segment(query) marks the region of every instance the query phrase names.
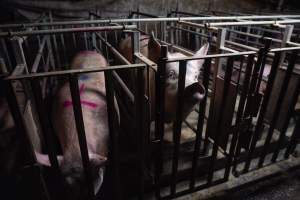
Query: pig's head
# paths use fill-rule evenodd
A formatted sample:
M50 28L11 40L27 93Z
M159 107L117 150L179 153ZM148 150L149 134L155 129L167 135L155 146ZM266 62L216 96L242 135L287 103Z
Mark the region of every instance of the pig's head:
M205 89L199 81L199 77L200 71L204 62L204 59L199 60L187 61L185 81L184 97L183 114L184 118L192 111L193 107L203 99L205 95ZM171 122L175 119L177 102L178 85L179 71L179 62L173 62L171 63L167 63L166 68L166 77L165 100L165 122ZM161 47L157 40L152 36L149 40L148 46L149 52L149 57L152 61L157 62L160 56L160 51ZM209 48L209 44L207 43L199 49L194 56L203 56L207 54ZM182 53L168 53L167 55L169 59L172 58L185 57Z
M66 196L66 199L78 200L85 199L87 195L87 184L85 180L84 171L82 164L81 158L77 156L77 159L71 158L73 159L68 159L68 156L57 156L63 178L63 182ZM103 182L104 172L104 166L106 162L106 158L95 154L89 154L91 174L93 181L95 195L98 192ZM38 163L49 167L51 166L48 155L35 152Z

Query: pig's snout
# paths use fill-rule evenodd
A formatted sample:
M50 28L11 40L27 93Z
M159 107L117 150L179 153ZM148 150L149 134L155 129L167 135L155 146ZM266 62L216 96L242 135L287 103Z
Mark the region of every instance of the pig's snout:
M185 88L185 92L184 93L185 99L191 102L195 102L195 103L200 101L204 98L206 93L205 89L203 85L197 82L195 83L194 83Z

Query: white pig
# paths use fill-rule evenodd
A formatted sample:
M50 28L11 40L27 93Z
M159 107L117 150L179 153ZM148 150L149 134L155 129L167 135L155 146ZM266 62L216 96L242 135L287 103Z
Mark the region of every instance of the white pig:
M187 67L185 81L185 83L183 113L185 118L191 111L193 107L203 99L205 95L205 91L204 87L200 83L198 79L204 60L203 59L199 60L187 61ZM173 62L166 65L166 72L165 105L165 122L174 122L175 117L177 102L178 81L179 75L179 62ZM140 50L143 55L147 57L154 62L157 63L160 56L161 46L152 33L152 37L146 36L141 36L140 46L141 48ZM131 40L130 36L121 42L119 46L120 51L128 60L132 62ZM152 120L154 119L155 97L155 74L150 72L150 87L151 116ZM203 56L207 54L209 48L209 44L207 43L199 49L194 56ZM170 53L168 52L167 56L169 59L174 58L181 58L186 56L179 53Z
M80 90L80 97L88 151L94 183L95 194L99 190L103 180L104 166L108 152L108 128L105 83L104 73L101 72L85 74L80 75L78 83ZM75 199L85 193L82 186L84 175L75 121L73 110L73 103L71 99L71 95L68 81L60 89L57 94L53 108L54 110L52 120L55 131L58 136L63 155L58 157L59 162L65 182L68 187L68 195L71 199ZM94 67L101 67L108 66L106 59L98 53L93 51L83 51L76 55L71 65L72 69L80 69ZM43 165L50 165L48 156L37 154L37 158Z

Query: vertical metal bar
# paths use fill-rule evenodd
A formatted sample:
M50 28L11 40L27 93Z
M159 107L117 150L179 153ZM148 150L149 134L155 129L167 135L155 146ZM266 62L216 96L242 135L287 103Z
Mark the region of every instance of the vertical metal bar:
M32 164L36 163L36 159L32 144L29 137L28 131L25 125L24 119L18 103L13 84L13 82L9 81L4 81L4 87L6 94L7 102L11 112L17 132L24 145L25 145L24 150L26 158L25 159L28 165L32 165Z
M63 67L62 66L60 56L60 54L58 50L57 39L56 41L56 36L54 33L52 36L54 47L55 54L56 58L56 62L57 66ZM52 12L49 12L50 23L51 22L53 22ZM54 29L54 27L53 25L51 29Z
M90 33L92 34L92 48L98 47L97 46L96 41L96 37L94 32ZM94 20L94 16L92 15L90 15L90 20ZM91 23L91 27L94 27L96 25L92 24Z
M32 92L34 99L35 104L36 102L36 109L41 125L42 130L45 140L45 142L51 166L57 173L61 173L60 172L59 166L55 151L54 140L53 133L51 133L51 128L49 119L47 115L47 110L42 98L42 91L39 80L37 79L32 79L30 82L33 92Z
M68 61L68 57L67 56L65 43L64 39L64 35L62 34L60 34L61 44L63 51L64 63L63 63L65 67L67 65Z
M244 97L242 96L240 101L243 101L239 103L240 112L236 122L236 130L234 130L233 135L231 141L228 158L227 159L227 163L224 176L225 180L228 180L230 173L231 166L235 151L239 135L238 134L240 130L239 129L240 125L241 127L241 115L246 97ZM245 91L247 91L249 79L251 74L251 70L253 65L253 55L248 57L247 69L245 70L249 73L247 74L246 75L244 84L247 83L244 86ZM241 57L241 60L243 60L243 57ZM241 65L241 69L242 69L242 64ZM241 70L240 71L239 73L241 73ZM242 61L240 62L242 63ZM235 168L234 169L235 171Z
M144 199L144 178L145 162L144 164L145 156L145 145L144 124L144 106L145 108L144 99L144 78L143 69L139 68L140 69L136 69L136 84L137 88L133 91L135 91L135 120L136 136L139 137L138 147L139 151L139 184L139 199ZM134 60L133 58L134 63L136 63L135 54L140 52L140 32L133 32L132 44L133 56Z
M218 29L218 36L216 53L221 53L222 46L223 48L225 44L226 29L224 28L220 29ZM220 65L220 58L217 58L214 65L213 78L213 93L211 96L210 102L214 102L216 87L216 82L218 74L218 70ZM208 138L208 130L210 129L206 129L206 136L204 143L203 154L205 154L207 152L209 143ZM211 103L209 109L209 116L212 116L213 110L214 112L214 107L213 103Z
M85 130L81 105L80 98L78 83L78 79L77 75L70 74L69 78L71 95L73 104L73 108L76 125L77 132L80 149L82 161L83 166L85 175L88 192L88 198L93 200L94 196L94 192L93 181L91 171L87 146L87 143L85 134Z
M212 182L213 178L215 161L217 157L218 148L219 144L219 139L221 138L219 132L220 134L220 128L222 121L223 115L222 115L226 104L227 102L227 96L231 80L232 73L233 69L233 65L235 57L229 57L227 61L226 69L225 74L224 81L224 85L221 103L220 108L220 114L217 120L216 127L216 137L214 142L213 149L211 157L210 165L208 170L207 183L209 186Z
M248 57L245 75L245 79L244 79L242 91L240 99L236 118L235 126L238 127L241 122L242 122L242 118L244 111L246 101L247 97L247 92L248 94L250 80L253 69L254 59L254 55L253 55L248 56ZM233 171L236 171L237 162L239 158L239 156L242 146L242 141L238 142L236 149L234 162L233 165ZM237 129L238 135L240 130L238 130ZM239 134L238 137L239 139Z
M281 88L278 99L276 103L275 112L274 110L273 116L271 120L269 129L266 140L265 141L263 149L259 160L258 167L262 167L262 166L264 162L269 145L271 141L276 124L276 123L278 119L282 103L285 96L286 92L295 64L297 57L298 51L294 51L292 55L291 59L287 68L286 72Z
M284 33L280 47L282 48L286 47L287 42L289 42L292 36L293 30L294 30L294 26L292 25L286 25L284 32ZM279 66L280 65L281 67L284 62L286 55L286 51L282 51L281 55L280 55L281 57L280 62Z
M156 96L155 94L156 102L156 107L155 132L155 136L156 138L159 142L157 150L156 162L155 171L155 182L156 186L155 187L156 191L155 192L156 198L160 199L160 178L163 168L163 159L162 161L163 155L163 149L164 129L165 107L165 86L166 68L167 54L168 50L167 46L163 45L161 47L161 54L160 58L158 62L158 70L156 74Z
M184 60L179 62L179 72L178 89L177 98L176 113L176 117L173 129L174 139L174 148L172 164L172 178L171 191L171 195L174 195L176 192L177 175L180 147L181 130L183 117L183 113L184 95L185 82L186 70L186 66L187 62L188 61Z
M84 37L84 40L85 44L84 42L85 46L85 49L88 50L89 49L87 37L87 32L85 32L83 33ZM86 27L86 25L83 26Z
M276 162L277 157L278 157L279 152L282 147L284 141L284 137L286 136L285 132L286 133L290 120L294 112L295 106L297 102L299 93L300 93L300 79L298 78L299 79L297 84L296 91L294 91L291 102L288 109L287 116L284 122L284 124L279 137L277 146L272 157L272 162Z
M284 157L287 159L291 153L294 153L292 152L296 150L295 149L298 143L299 143L300 135L300 119L299 117L297 121L293 132L289 143L287 147L285 152Z
M138 145L139 151L140 166L139 189L139 199L144 199L144 179L145 161L144 163L145 157L145 140L146 134L145 136L144 121L144 110L145 106L144 101L144 76L142 67L135 70L137 70L137 86L135 98L136 102L135 101L136 107L136 114L137 136L140 136Z
M72 35L73 43L75 50L77 47L76 34L73 32ZM73 27L74 29L74 24Z
M199 114L198 119L196 136L194 150L193 154L192 169L190 180L190 189L193 189L195 186L195 180L197 169L197 164L198 158L200 151L201 142L203 129L205 114L207 102L207 94L206 94L204 98L200 104L199 105ZM207 60L206 58L203 67L204 71L203 72L203 82L202 82L206 92L207 93L209 84L210 73L211 61L212 61L211 58L208 58Z
M112 71L104 71L105 75L106 97L107 107L108 123L109 129L110 147L110 151L109 156L112 161L111 166L112 164L113 180L114 186L113 195L114 199L118 200L121 199L122 194L121 193L120 181L119 166L119 155L118 140L118 136L114 125L116 120L116 116L114 106L114 92Z
M257 141L258 141L261 130L262 132L263 126L263 122L267 107L269 101L273 86L277 70L279 65L280 59L280 52L276 52L275 55L272 65L269 77L268 76L268 80L266 90L264 96L264 97L260 110L259 115L255 129L250 145L249 150L245 164L244 171L244 172L248 172L250 165L251 160L252 160Z

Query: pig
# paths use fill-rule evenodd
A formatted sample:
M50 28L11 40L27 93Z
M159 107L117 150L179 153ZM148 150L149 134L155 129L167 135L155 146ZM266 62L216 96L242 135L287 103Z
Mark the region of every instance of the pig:
M199 81L199 76L204 60L203 59L199 60L187 61L187 67L185 81L183 113L185 119L196 104L200 102L204 97L206 92L203 86ZM170 123L174 121L176 116L177 98L178 85L179 69L179 64L180 63L176 62L166 64L166 77L165 100L165 122ZM146 35L142 35L140 41L140 51L144 56L148 58L155 63L159 63L158 62L160 56L161 46L157 40L152 34L150 37ZM154 120L155 106L155 75L153 71L150 71L149 78L150 81L149 86L145 83L146 87L150 87L150 100L151 120ZM131 38L129 37L121 41L119 48L120 51L125 58L131 62L133 61L132 57L131 42ZM194 56L203 56L207 54L209 48L209 44L207 43L196 52ZM167 56L169 59L176 58L181 58L186 56L179 53L172 53L168 52Z
M102 185L105 166L107 160L108 148L108 139L109 131L108 126L106 97L104 72L101 72L85 74L80 75L78 83L80 90L80 95L87 145L90 163L94 184L94 190L96 194ZM59 164L63 175L67 190L67 195L71 199L78 199L85 194L84 187L82 187L82 183L84 176L81 156L73 110L73 104L71 99L71 95L69 87L69 82L66 82L59 90L56 96L53 108L52 120L54 129L58 137L62 151L62 156L58 156ZM99 53L92 51L84 51L78 53L73 60L71 66L72 69L80 69L94 67L101 67L108 66L106 59ZM51 166L47 155L41 154L37 154L37 159L41 164Z

